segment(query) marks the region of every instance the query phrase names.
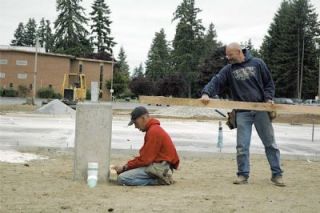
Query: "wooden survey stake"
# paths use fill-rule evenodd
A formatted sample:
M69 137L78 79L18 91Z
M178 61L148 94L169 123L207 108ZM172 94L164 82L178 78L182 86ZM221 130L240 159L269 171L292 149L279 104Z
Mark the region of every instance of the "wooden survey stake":
M205 105L198 99L178 98L174 98L159 96L139 96L140 103L149 104L155 104L170 105L183 106L204 107L208 107L220 109L238 109L245 110L268 111L273 111L290 114L309 114L320 115L320 106L293 105L281 104L264 103L256 102L247 102L233 101L214 99L210 99L209 105Z

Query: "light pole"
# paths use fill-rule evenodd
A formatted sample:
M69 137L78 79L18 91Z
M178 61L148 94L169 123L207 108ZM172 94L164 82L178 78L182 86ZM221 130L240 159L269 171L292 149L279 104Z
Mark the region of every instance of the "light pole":
M320 100L320 55L319 57L319 73L318 82L319 80L318 85L318 100Z
M111 102L113 102L113 91L114 93L113 86L113 82L114 76L113 78L114 72L114 61L113 52L112 54L112 67L111 71L112 71L111 83L110 90L111 98Z
M318 83L318 93L317 96L319 101L320 99L320 47L319 43L316 43L316 49L318 53L318 58L319 62L318 67L319 65L318 70L319 68Z
M37 104L35 103L36 95L36 88L37 72L37 64L38 54L39 42L38 37L36 37L35 52L34 70L33 83L33 92L32 103L33 105Z
M319 62L319 68L317 69L319 69L318 84L318 100L320 100L320 53L319 54L318 58ZM317 43L317 48L319 52L320 52L320 45L318 44Z

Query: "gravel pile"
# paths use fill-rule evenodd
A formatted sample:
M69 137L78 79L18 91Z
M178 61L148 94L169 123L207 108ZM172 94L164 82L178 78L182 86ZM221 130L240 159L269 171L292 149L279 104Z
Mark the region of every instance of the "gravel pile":
M68 114L72 116L75 116L75 110L74 110L70 107L65 104L59 100L55 100L51 101L47 104L36 110L36 112L40 113L45 114L57 115Z

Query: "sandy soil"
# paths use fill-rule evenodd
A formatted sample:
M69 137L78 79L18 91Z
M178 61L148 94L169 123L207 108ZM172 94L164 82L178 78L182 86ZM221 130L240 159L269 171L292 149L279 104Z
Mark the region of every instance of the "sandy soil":
M169 186L143 187L131 187L119 186L112 183L102 183L93 189L89 189L84 182L72 182L72 152L46 151L41 150L35 153L48 156L49 160L39 160L30 162L26 164L18 164L0 163L0 212L116 212L230 212L320 212L320 162L288 159L282 161L287 187L281 188L272 185L269 180L270 174L268 164L263 155L252 155L252 171L250 184L241 186L233 185L232 182L236 168L236 163L233 155L227 154L222 155L202 153L181 153L181 169L174 174L176 184ZM127 151L114 151L112 157L112 164L122 163L134 153Z
M33 112L37 107L38 106L26 105L12 104L14 105L0 105L0 111L1 113L10 112Z

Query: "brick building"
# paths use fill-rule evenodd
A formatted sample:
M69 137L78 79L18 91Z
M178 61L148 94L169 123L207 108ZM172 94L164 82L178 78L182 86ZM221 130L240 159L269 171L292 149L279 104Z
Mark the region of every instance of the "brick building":
M105 82L112 78L112 64L110 61L98 60L94 59L80 58L69 55L46 53L40 50L38 53L37 72L37 80L36 84L37 90L46 87L50 87L54 89L56 93L61 93L64 74L69 73L82 73L86 75L87 88L90 89L91 83L92 81L96 81L100 83L100 88L102 91L102 100L110 100L110 92L106 89ZM10 88L18 89L19 85L24 86L32 90L34 73L35 53L34 49L18 49L14 47L4 47L0 46L0 87L5 88Z

